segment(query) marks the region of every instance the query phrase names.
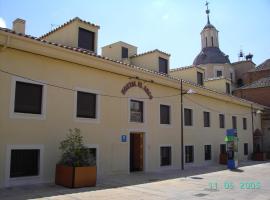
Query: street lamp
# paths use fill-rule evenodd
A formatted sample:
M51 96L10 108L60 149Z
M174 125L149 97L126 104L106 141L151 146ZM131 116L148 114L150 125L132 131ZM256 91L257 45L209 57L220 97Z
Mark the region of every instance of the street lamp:
M258 114L262 114L262 111L260 110L254 111L253 104L251 104L251 111L252 125L252 129L253 143L253 152L257 152L256 151L254 140L255 139L254 136L255 138L254 133L254 119L253 114L256 114L254 115ZM261 147L263 150L263 134L261 137Z
M189 91L183 92L183 81L181 78L180 82L181 96L180 94L181 100L181 169L184 170L184 144L183 139L184 141L183 126L183 95L188 94L193 94L197 93L193 90L191 89L187 90Z

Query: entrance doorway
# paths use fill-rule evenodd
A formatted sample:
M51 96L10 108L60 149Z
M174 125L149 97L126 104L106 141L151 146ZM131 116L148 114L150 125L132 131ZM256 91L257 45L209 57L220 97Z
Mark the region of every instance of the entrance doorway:
M139 133L135 132L137 133L130 133L130 172L139 171L143 171L144 165L144 135L143 133Z

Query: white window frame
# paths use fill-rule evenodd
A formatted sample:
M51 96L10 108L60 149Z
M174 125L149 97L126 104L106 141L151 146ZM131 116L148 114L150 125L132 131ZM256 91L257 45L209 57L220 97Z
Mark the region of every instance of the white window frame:
M33 184L40 183L43 181L43 175L44 155L44 145L40 144L19 145L17 145L9 144L6 148L6 158L5 177L5 186L7 187L19 185ZM10 172L11 154L11 150L24 150L27 149L37 149L40 151L39 160L39 175L35 176L19 177L14 178L10 178Z
M159 114L159 122L158 122L160 126L168 128L171 128L172 126L172 105L171 104L163 103L159 103L159 108L158 106ZM162 105L169 106L170 113L169 114L169 120L170 118L169 124L162 124L160 123L161 119L161 113L160 106Z
M173 167L173 149L172 144L163 144L159 146L159 151L158 149L159 155L159 164L160 168L165 169L169 169ZM171 149L171 164L166 166L162 166L161 163L161 147L170 147Z
M100 91L96 90L94 90L87 88L76 87L75 89L74 96L74 109L73 113L74 113L73 117L75 122L90 123L100 123ZM77 96L78 92L82 92L91 93L96 95L96 118L87 118L77 117Z
M136 124L140 124L143 125L147 124L146 111L146 101L145 99L133 98L128 98L128 123ZM131 114L130 110L131 108L131 100L138 101L144 102L143 103L143 122L132 122L131 119Z
M10 102L10 106L9 110L10 118L31 119L44 120L46 119L46 114L47 96L47 86L45 82L43 81L34 81L15 76L12 76L11 81L11 91ZM14 112L15 106L15 98L16 86L16 82L21 82L35 84L43 86L42 89L42 95L41 110L41 114L22 113Z

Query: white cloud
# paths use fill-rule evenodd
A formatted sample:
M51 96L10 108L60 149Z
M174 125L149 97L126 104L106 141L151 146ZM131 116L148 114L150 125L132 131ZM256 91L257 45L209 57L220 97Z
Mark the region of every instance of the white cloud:
M4 19L0 17L0 27L5 28L6 28L6 23Z

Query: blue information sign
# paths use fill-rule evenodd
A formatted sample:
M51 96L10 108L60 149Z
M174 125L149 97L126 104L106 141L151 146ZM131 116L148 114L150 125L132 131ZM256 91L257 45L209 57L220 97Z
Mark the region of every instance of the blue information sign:
M125 135L121 135L121 142L127 142L127 136Z

